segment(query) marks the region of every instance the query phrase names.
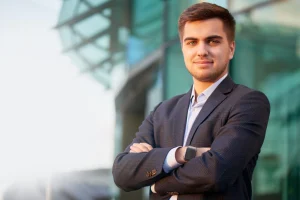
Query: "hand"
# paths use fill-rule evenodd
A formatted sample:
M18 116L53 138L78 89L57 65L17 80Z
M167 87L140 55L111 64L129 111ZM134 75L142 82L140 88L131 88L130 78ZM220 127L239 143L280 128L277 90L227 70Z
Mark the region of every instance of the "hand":
M146 143L133 143L130 147L130 153L135 153L148 152L152 150L153 148L152 146Z

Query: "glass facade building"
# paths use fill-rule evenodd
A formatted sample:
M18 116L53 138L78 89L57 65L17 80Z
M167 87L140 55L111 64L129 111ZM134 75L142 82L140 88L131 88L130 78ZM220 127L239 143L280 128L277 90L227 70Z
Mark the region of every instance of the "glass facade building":
M190 5L199 2L195 0L184 1L180 0L64 0L57 28L60 34L65 53L70 56L83 73L89 73L102 84L115 92L116 118L115 145L115 153L120 152L130 143L142 120L156 104L175 95L186 92L192 86L192 80L185 68L178 38L177 29L177 21L181 12ZM233 13L237 22L235 56L230 65L230 74L236 82L263 91L269 98L271 105L271 112L269 124L265 140L255 172L253 180L253 199L259 200L264 199L281 200L300 199L300 149L297 144L300 140L300 25L299 21L300 17L300 0L216 0L211 2L226 7ZM125 193L114 188L115 199L146 199L148 191L139 191L131 193Z

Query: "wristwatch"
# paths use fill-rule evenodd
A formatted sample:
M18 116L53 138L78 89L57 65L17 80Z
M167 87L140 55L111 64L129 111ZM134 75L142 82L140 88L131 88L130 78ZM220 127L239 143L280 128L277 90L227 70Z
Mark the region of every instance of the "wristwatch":
M186 162L190 160L191 160L191 159L196 157L197 149L196 147L191 146L187 146L187 148L185 154L184 159Z

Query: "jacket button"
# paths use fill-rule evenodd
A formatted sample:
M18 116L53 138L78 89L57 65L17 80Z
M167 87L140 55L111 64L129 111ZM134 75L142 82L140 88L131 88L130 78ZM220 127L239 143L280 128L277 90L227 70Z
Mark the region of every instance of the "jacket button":
M154 176L155 176L157 172L156 168L155 170L154 168L151 172L153 177Z
M146 177L151 177L151 172L146 171L148 172L146 172Z

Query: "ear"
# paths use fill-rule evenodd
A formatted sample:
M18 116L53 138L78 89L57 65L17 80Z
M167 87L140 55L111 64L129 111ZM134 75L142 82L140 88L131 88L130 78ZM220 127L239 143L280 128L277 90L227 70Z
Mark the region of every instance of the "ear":
M233 42L230 42L229 47L230 52L229 53L229 59L231 60L233 58L235 50L235 41L231 41Z

